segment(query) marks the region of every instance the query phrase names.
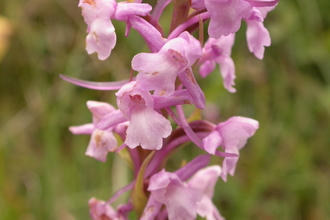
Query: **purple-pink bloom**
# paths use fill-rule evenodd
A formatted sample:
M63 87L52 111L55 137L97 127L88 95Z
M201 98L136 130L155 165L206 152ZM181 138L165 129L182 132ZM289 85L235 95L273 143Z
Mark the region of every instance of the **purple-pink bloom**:
M119 206L118 211L114 210L111 205L110 205L104 201L98 200L94 198L91 198L89 201L90 217L94 220L128 220L128 219L125 214L121 212L120 208Z
M201 47L199 42L187 32L183 32L180 36L169 41L162 47L158 53L140 53L133 57L132 64L132 68L140 73L137 76L136 81L141 84L142 87L150 91L154 91L154 94L160 96L169 96L175 91L175 81L179 72L183 71L187 68L190 68L193 63L201 56Z
M100 201L94 198L89 199L90 216L93 220L110 219L114 219L112 220L118 219L116 211L108 204L104 201Z
M178 75L183 84L187 89L198 108L205 108L205 101L204 94L197 83L192 73L191 67L194 63L202 54L200 42L187 32L184 32L176 38L172 39L166 43L163 46L158 53L140 53L133 57L132 64L132 68L140 73L135 78L141 87L150 91L154 91L154 95L159 96L170 96L175 90L175 82Z
M106 160L106 156L108 152L112 152L116 150L118 144L116 139L111 131L104 131L97 129L95 129L92 134L91 137L88 147L85 154L94 158L100 161L105 162Z
M111 52L111 51L114 47L116 43L116 38L115 29L110 19L95 19L92 23L90 27L90 31L86 38L86 49L89 55L95 52L99 53L98 54L98 58L101 60L105 60L110 56Z
M144 86L144 88L150 91L154 91L154 94L158 96L167 96L171 95L174 91L175 87L175 80L177 76L178 72L180 68L180 63L176 61L172 58L170 51L169 53L142 53L135 55L132 61L132 68L140 73L137 75L136 80Z
M115 29L110 19L110 18L115 12L117 4L115 0L80 0L78 7L79 6L82 10L82 14L87 25L88 25L87 30L88 34L86 38L86 49L89 54L96 52L98 53L98 58L101 60L105 60L110 54L116 43L116 38Z
M163 141L162 139L167 137L171 134L172 128L170 122L163 116L157 112L154 108L154 101L150 92L140 88L137 82L133 81L127 84L126 84L116 93L118 106L122 113L128 118L129 122L125 144L132 148L140 146L144 149L154 150L158 150L162 147Z
M114 0L80 0L79 5L78 5L82 10L82 14L87 25L88 25L87 30L88 34L86 38L86 49L88 54L97 53L100 60L104 60L110 56L111 52L114 47L116 43L116 38L115 29L111 21L111 18L127 22L127 20L130 16L139 15L143 16L152 10L151 6L147 4L133 3L118 3Z
M263 22L266 17L268 12L272 10L276 6L271 6L273 7L253 7L253 12L252 16L248 19L246 19L247 25L247 30L246 34L248 46L249 50L259 59L263 59L264 54L265 46L270 46L271 42L271 40L270 35L268 31L264 26Z
M205 7L210 14L210 21L208 29L209 36L213 38L218 38L222 36L222 35L226 36L234 33L238 31L240 27L242 19L247 19L251 16L252 12L252 7L247 1L243 0L204 0ZM196 5L201 5L200 3L198 4Z
M214 194L214 188L217 181L221 173L221 167L216 165L212 166L210 166L200 170L188 181L188 185L193 188L197 189L203 193L203 197L201 201L197 203L197 211L198 215L207 219L208 220L222 220L224 219L220 214L216 207L212 202L212 198Z
M198 63L201 64L199 72L202 77L206 77L209 73L213 71L215 68L216 63L219 64L224 86L229 92L234 92L237 90L232 86L235 85L234 80L236 78L235 73L235 68L234 63L231 57L231 50L234 43L235 35L231 34L227 36L221 36L219 39L209 38L205 44L203 50L203 55Z
M117 4L115 0L79 0L79 4L78 5L82 10L82 14L84 18L85 23L88 25L87 32L89 32L90 27L93 21L100 18L103 19L110 19L110 18L114 13L116 9L116 4Z
M196 218L197 212L197 203L201 201L203 197L203 195L200 191L193 188L187 186L187 184L181 181L177 175L173 173L165 172L165 169L156 174L151 177L148 189L151 193L150 197L151 197L158 202L164 204L167 210L169 220L177 220L181 219L192 220Z
M241 117L231 117L230 119L217 125L214 131L211 132L208 136L203 139L203 144L204 148L207 152L211 154L215 154L216 149L221 145L226 153L231 153L239 155L239 150L244 147L247 142L247 139L254 135L255 131L259 128L259 123L255 120L249 118ZM227 178L227 174L233 175L235 171L237 160L238 162L238 157L225 157L223 163L221 176L225 182Z
M271 39L268 31L264 26L262 22L258 22L253 20L248 20L247 23L247 31L246 35L247 37L248 47L251 53L254 53L255 57L259 59L263 59L265 48L263 47L267 46L270 46L271 42Z
M197 214L209 220L224 220L212 202L212 198L214 193L214 187L221 173L221 169L220 166L211 166L197 171L190 179L187 183L183 182L176 173L170 173L163 170L151 177L148 189L151 193L149 200L144 212L144 220L148 220L155 216L160 209L160 204L165 204L169 220L190 219L196 219Z
M103 131L96 128L96 124L99 122L102 117L114 111L115 111L114 107L107 103L101 102L92 101L88 101L87 106L93 115L93 123L83 125L79 126L72 126L68 129L74 134L91 134L91 138L87 149L85 154L94 158L100 161L105 162L107 153L115 151L117 147L117 141L112 132L113 128L108 129Z

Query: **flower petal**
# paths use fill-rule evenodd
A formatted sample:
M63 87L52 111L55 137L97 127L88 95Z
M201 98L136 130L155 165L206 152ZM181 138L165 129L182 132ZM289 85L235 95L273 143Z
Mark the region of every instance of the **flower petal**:
M232 33L237 32L240 27L241 23L241 19L248 19L252 12L252 7L247 1L243 0L205 0L205 5L211 16L211 17L208 29L209 36L213 38L218 38L222 36L222 35L226 36Z
M87 150L85 154L94 158L100 161L105 162L106 160L106 156L108 152L112 152L116 150L117 146L117 141L112 132L95 129L91 137Z
M95 19L91 24L90 30L89 33L86 38L86 49L89 55L95 52L99 53L98 54L98 58L101 60L105 60L110 56L111 52L114 47L116 43L116 38L115 29L110 19L106 19L98 18L100 19Z
M235 116L237 117L232 117L226 121L222 123L219 124L216 129L218 130L221 136L223 141L223 145L227 153L227 149L231 148L235 148L240 149L246 144L248 138L249 138L254 135L255 131L259 128L259 124L256 120L248 118ZM232 153L236 153L234 152L229 152Z
M200 169L188 182L189 186L200 190L204 194L210 198L212 198L214 194L214 188L217 181L221 173L221 167L217 165L213 165L215 166L210 166L203 169Z
M171 134L172 128L170 122L163 116L154 110L150 108L145 107L145 108L136 109L132 112L129 125L127 131L127 137L125 142L130 148L134 148L140 145L143 149L154 150L158 150L162 148L163 142L162 138L166 138Z
M249 118L241 117L232 117L224 122L219 124L216 129L220 134L222 138L222 145L224 148L226 153L231 153L239 155L239 150L246 145L247 139L254 135L255 131L258 129L259 123L255 120ZM226 177L228 173L232 175L234 174L238 157L226 157L223 162L223 171L221 175L224 181L226 181Z
M151 193L151 196L157 201L165 205L168 213L168 217L170 220L183 219L191 220L196 218L196 213L197 203L202 200L202 193L195 189L185 186L183 182L174 174L166 172L163 170L151 177L150 182L148 189Z
M235 85L234 79L236 78L235 73L235 66L233 61L231 57L225 57L219 62L220 66L220 69L223 80L224 87L230 92L232 93L236 92L236 90L233 86Z
M248 47L251 53L252 52L259 59L263 59L265 48L263 47L267 46L270 46L271 42L271 40L270 35L268 31L264 26L262 22L260 22L252 20L248 20L247 23L247 32L246 32Z
M116 110L115 109L112 105L111 105L107 103L103 102L93 101L87 101L87 105L88 109L92 112L93 116L93 122L94 124L98 123L101 119L101 118L110 113Z
M116 125L127 121L127 117L119 110L114 110L116 111L111 112L103 117L101 119L97 124L96 126L98 129L105 130Z
M110 19L111 15L115 12L116 8L116 4L117 4L115 0L79 0L79 4L78 5L82 10L82 14L87 25L90 26L92 22L96 19L100 18L105 19Z
M221 145L222 141L222 139L218 131L214 130L216 131L212 131L208 136L203 139L203 146L206 152L207 152L214 155L216 151L217 148Z
M216 65L217 64L213 61L208 60L204 62L200 67L199 72L201 76L205 78L206 77L215 69Z
M150 53L142 53L135 55L132 61L132 68L139 72L136 79L144 89L151 91L155 90L154 94L160 96L167 96L171 95L174 91L175 87L175 80L180 67L174 60L172 60L169 54Z
M89 203L90 215L93 220L108 219L117 219L118 217L116 211L109 205L105 202L104 201L100 201L94 198L89 199Z

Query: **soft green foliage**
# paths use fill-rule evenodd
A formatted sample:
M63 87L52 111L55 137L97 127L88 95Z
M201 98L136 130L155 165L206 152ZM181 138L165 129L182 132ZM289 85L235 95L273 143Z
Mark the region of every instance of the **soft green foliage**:
M87 80L100 81L122 80L128 77L130 70L130 59L144 47L141 39L133 29L128 39L122 38L107 61L98 61L96 55L88 56L84 49L85 25L77 7L78 1L56 0L30 0L26 1L12 0L1 0L0 5L0 15L10 20L13 29L9 49L0 62L0 219L5 220L18 219L22 220L49 219L71 220L76 219L89 219L87 200L93 196L106 201L114 191L129 181L131 173L126 174L129 166L111 154L105 164L84 155L89 140L89 136L72 136L66 127L90 122L91 116L85 105L87 100L97 100L115 103L114 93L95 91L77 87L61 80L58 75L63 74ZM227 220L254 219L295 220L304 219L330 219L330 30L330 1L282 0L276 9L270 13L265 24L270 31L273 42L271 47L266 49L264 61L256 60L247 50L244 28L238 34L233 53L237 71L236 87L238 92L232 95L223 89L221 78L216 70L207 80L201 80L201 85L214 110L202 113L220 122L234 115L250 117L260 121L260 128L242 151L235 176L228 179L227 183L219 183L213 200ZM189 145L178 152L178 158L188 160L193 153ZM123 36L124 30L123 23L115 22L117 36ZM218 163L219 158L213 158L212 163Z

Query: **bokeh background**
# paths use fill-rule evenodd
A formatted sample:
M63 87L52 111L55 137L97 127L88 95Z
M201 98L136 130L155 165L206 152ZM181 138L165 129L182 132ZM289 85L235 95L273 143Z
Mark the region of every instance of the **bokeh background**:
M59 74L95 81L109 81L126 79L130 71L130 60L136 53L147 50L138 34L133 30L128 38L124 38L124 23L114 21L119 42L107 61L99 61L95 54L90 56L85 51L86 28L77 1L57 0L1 0L0 6L0 220L30 220L59 219L64 220L89 219L87 201L93 196L106 201L116 189L130 181L131 175L127 165L116 155L110 153L105 164L84 155L89 140L89 136L74 136L66 129L71 125L78 125L90 122L91 116L86 107L86 100L99 100L115 104L114 92L95 91L74 86L60 79ZM254 118L260 122L260 128L242 151L235 176L229 178L227 182L218 181L214 202L222 214L229 220L249 219L254 220L322 220L330 219L330 22L330 0L311 1L307 0L282 0L276 9L269 14L265 23L272 36L272 46L266 49L264 61L259 61L248 52L245 37L245 23L237 35L233 53L237 71L236 87L237 93L231 94L224 90L218 68L209 78L200 81L208 100L208 110L204 115L218 123L232 116L239 115ZM189 160L194 154L192 145L178 152L172 162L180 164L182 158ZM170 18L166 15L161 19L165 27ZM221 159L213 158L212 163L220 163Z

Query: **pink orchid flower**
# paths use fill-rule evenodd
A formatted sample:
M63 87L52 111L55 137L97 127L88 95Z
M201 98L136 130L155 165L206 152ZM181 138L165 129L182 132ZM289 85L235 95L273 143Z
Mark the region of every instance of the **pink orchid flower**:
M72 126L68 129L74 134L91 134L91 138L86 152L86 155L90 156L100 161L105 162L107 153L115 151L117 147L117 141L113 134L113 129L112 127L106 130L100 130L96 128L96 124L100 121L101 118L111 112L115 111L114 107L107 103L101 102L92 101L88 101L87 106L93 115L93 123L83 125L79 126Z
M241 117L231 117L230 119L217 125L214 131L211 132L208 136L203 139L203 144L204 148L207 152L211 154L215 154L216 149L221 145L224 149L226 153L231 153L239 155L239 150L244 147L247 142L247 139L253 136L258 128L260 124L255 120L249 118ZM232 175L234 174L238 157L225 157L223 163L221 176L225 182L226 181L228 173Z

